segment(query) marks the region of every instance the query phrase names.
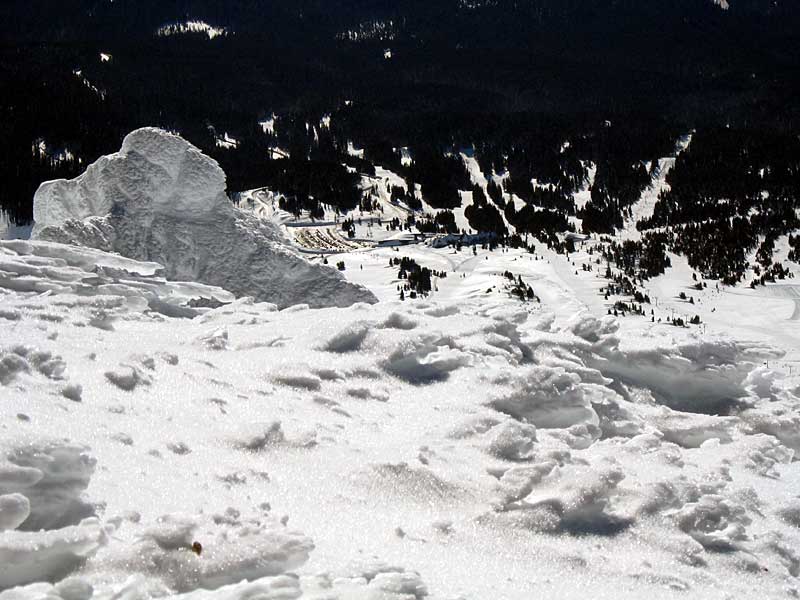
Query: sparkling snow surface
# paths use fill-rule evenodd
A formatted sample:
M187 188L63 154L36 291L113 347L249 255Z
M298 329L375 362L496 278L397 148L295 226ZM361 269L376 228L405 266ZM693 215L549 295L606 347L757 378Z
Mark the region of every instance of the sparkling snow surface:
M423 246L343 254L348 278L371 289L380 303L316 309L297 303L283 310L204 284L175 281L160 259L36 240L0 242L0 600L136 600L175 594L193 600L275 599L358 600L589 598L792 598L800 594L800 403L795 372L800 322L792 320L793 295L779 292L768 298L743 290L698 292L695 306L708 328L681 329L640 317L607 318L597 278L542 248L536 253L435 249ZM90 208L71 224L51 205L44 225L65 235L95 227L113 238L143 215L153 216L154 230L168 209L142 210L150 171L106 170L101 188L129 197L124 217L101 217L109 196L80 196ZM204 186L172 176L170 226L193 221L180 235L210 230ZM400 255L447 274L429 299L397 301L397 269L387 263ZM661 315L682 308L674 298L692 276L687 266L674 256L675 270L649 284ZM542 303L523 303L510 296L502 272L523 276ZM267 272L262 280L283 298L288 281ZM82 184L56 184L64 190L90 190L91 167ZM249 215L240 228L276 227ZM173 196L185 184L196 193ZM568 261L587 259L579 249Z

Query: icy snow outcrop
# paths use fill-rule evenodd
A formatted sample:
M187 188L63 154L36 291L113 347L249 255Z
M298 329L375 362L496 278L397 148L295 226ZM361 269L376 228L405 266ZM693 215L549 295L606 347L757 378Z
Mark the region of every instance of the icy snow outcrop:
M751 521L743 507L720 495L705 495L696 502L687 504L676 513L674 517L679 528L687 533L707 549L723 551L729 551L737 548L737 543L747 539L745 528Z
M750 388L756 393L765 393L773 387L776 377L760 372L748 377L757 364L782 358L784 351L754 342L743 342L722 337L694 338L678 341L673 339L657 345L650 344L635 346L617 334L607 321L600 321L591 317L585 317L572 324L570 332L591 343L591 347L578 350L586 365L625 385L650 390L658 403L675 410L708 414L725 414L744 407Z
M225 174L216 162L178 136L153 128L145 128L133 132L125 138L120 152L100 158L76 179L43 183L34 197L34 238L113 251L130 258L163 264L170 280L196 281L219 286L240 296L249 296L284 307L303 302L313 307L350 305L356 302L376 302L374 295L364 288L347 282L336 270L309 263L291 250L278 227L234 208L225 195Z
M128 574L136 573L158 579L172 591L188 592L201 588L213 590L248 580L252 581L267 577L274 577L295 569L306 563L314 546L312 540L301 533L289 529L272 518L237 519L238 511L233 510L227 520L209 518L201 515L166 514L141 534L137 544L127 548L114 559L117 568ZM203 540L199 554L191 550L198 539Z
M625 478L621 468L601 468L577 467L561 470L555 467L551 461L519 469L515 469L505 475L501 481L501 495L495 508L496 513L484 516L487 521L496 520L517 527L539 531L562 532L581 534L614 535L632 524L632 518L616 513L613 509L614 500L618 493L618 485ZM546 477L553 480L551 489L536 491L536 486Z
M64 443L26 444L10 451L3 457L6 462L0 462L0 495L21 494L29 500L29 517L18 526L24 531L36 531L42 529L54 529L75 525L84 519L94 515L94 507L85 501L82 496L94 472L96 461L87 454L85 448Z
M203 311L197 306L212 306L235 301L235 295L220 288L193 282L167 282L164 278L164 269L160 264L133 260L111 253L88 248L69 246L52 242L15 240L11 241L0 241L0 291L7 290L23 295L48 295L71 296L72 300L59 300L59 305L91 306L100 310L151 310L173 317L192 318ZM24 314L5 311L5 318L20 319ZM106 320L104 325L99 318L93 325L107 327L111 324ZM43 308L49 306L45 300L39 300ZM25 302L28 311L31 307L29 302Z
M50 531L30 532L12 531L3 533L0 538L0 590L43 581L56 581L69 573L98 551L107 541L106 531L96 518L84 520L76 526Z
M30 515L30 500L21 494L16 493L0 496L0 531L11 530L18 528Z
M106 530L94 516L94 507L83 500L82 495L94 471L95 461L86 455L84 448L63 443L28 443L6 449L0 456L0 591L18 586L47 581L57 581L82 564L107 542Z
M597 429L599 418L592 406L591 401L594 396L602 396L600 387L581 383L580 377L561 368L537 366L512 376L502 375L495 379L494 384L508 384L512 392L490 402L491 407L521 421L532 423L539 428L548 428L565 429L575 425L585 424Z

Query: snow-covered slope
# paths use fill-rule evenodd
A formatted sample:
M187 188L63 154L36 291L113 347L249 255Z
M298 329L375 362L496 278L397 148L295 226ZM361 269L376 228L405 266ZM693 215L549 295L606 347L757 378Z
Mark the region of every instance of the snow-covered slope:
M180 137L157 129L147 128L135 131L126 137L119 153L101 158L76 180L48 182L41 186L34 199L35 239L82 245L117 253L130 258L163 264L168 279L201 282L222 287L240 296L244 295L283 306L307 302L311 307L349 305L355 302L372 302L375 298L368 290L349 283L335 270L310 264L292 250L278 227L234 208L225 195L225 174L216 163Z
M722 335L592 316L546 250L540 260L520 251L454 255L450 249L408 248L422 264L451 265L432 300L311 310L237 301L215 309L201 307L231 300L222 289L159 281L159 266L96 251L50 243L14 241L0 244L0 416L0 591L0 600L112 600L184 594L192 600L268 598L329 600L526 599L535 594L558 598L782 598L798 589L799 503L798 379L760 365L780 363L782 349ZM353 272L376 289L393 287L392 249L346 257L365 265ZM543 303L522 303L501 290L504 268L531 280ZM165 305L195 311L171 316Z
M583 246L567 257L537 245L536 254L510 249L460 251L422 246L346 253L347 273L381 298L381 303L311 309L300 304L281 310L208 284L167 280L169 268L186 278L213 268L243 269L233 261L249 259L212 235L239 232L241 244L265 244L261 261L284 283L301 259L283 249L276 228L227 205L215 166L178 139L148 129L128 139L122 153L102 160L77 181L48 184L37 197L37 241L0 241L0 600L145 600L170 596L188 600L440 600L792 598L800 595L800 376L795 372L800 322L788 320L798 296L793 287L766 299L744 290L737 296L709 286L690 307L704 318L702 327L673 327L659 318L682 309L676 296L692 279L684 263L649 284L654 317L612 318L599 287L609 285L597 272L578 267L594 259ZM431 297L399 302L397 258L406 256L437 272ZM538 301L515 298L506 272L532 286ZM40 239L67 239L125 251L133 257ZM195 271L189 253L195 251L207 270Z

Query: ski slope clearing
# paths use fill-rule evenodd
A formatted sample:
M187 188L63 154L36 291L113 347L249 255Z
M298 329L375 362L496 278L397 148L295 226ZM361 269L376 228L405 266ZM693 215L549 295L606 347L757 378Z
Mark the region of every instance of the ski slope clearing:
M632 208L632 214L630 218L626 219L624 228L621 233L624 238L631 239L641 239L641 233L636 229L636 225L639 221L651 218L660 194L670 189L666 179L670 172L674 168L677 156L689 148L692 140L692 134L690 133L677 140L674 156L660 158L652 173L653 178L651 184L644 190L640 199ZM593 181L594 174L591 177Z

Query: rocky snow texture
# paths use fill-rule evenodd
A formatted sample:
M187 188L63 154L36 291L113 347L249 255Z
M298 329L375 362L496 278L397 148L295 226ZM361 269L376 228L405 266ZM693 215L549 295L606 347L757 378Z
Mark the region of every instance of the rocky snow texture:
M786 598L800 590L800 476L797 380L760 366L775 350L718 337L672 339L673 333L622 339L616 321L499 299L380 304L313 310L301 306L286 310L244 299L213 309L193 304L193 318L175 318L158 309L194 294L225 299L220 288L191 288L157 279L154 265L67 246L61 259L53 258L55 245L42 242L7 242L0 246L4 275L0 290L0 600L128 600L175 596L189 600L307 599L364 600L583 598ZM714 380L734 400L722 416L705 396ZM670 374L677 385L666 386L654 365Z
M221 287L239 296L249 296L283 307L303 302L312 307L345 306L358 302L374 302L375 298L368 290L346 281L337 270L309 263L292 250L278 226L235 209L225 194L225 175L218 164L181 138L158 129L144 128L133 132L125 138L120 152L100 159L89 167L84 174L71 181L60 180L43 184L35 195L33 238L95 248L138 260L160 263L168 280L201 282Z

